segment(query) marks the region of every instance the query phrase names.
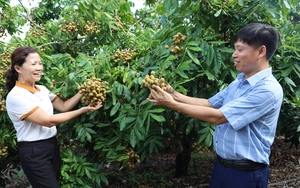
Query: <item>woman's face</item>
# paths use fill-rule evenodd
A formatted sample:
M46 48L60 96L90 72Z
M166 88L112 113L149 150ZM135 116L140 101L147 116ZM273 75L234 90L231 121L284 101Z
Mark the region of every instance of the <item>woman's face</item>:
M19 81L26 84L26 83L30 85L34 85L35 82L40 80L41 78L42 73L43 69L43 66L38 53L30 53L27 57L25 62L24 62L22 66L15 65L15 69L18 73L18 81Z

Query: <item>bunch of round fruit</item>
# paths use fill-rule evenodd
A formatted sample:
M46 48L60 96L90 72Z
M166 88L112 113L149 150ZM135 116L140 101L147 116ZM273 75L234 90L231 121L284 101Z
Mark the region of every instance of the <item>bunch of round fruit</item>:
M60 26L60 30L64 32L74 33L78 31L77 26L79 26L79 24L74 22L75 21L69 21L71 22L67 22Z
M129 158L127 164L128 168L131 169L135 168L135 163L140 163L140 156L136 154L132 148L128 148L130 149L127 149L127 153L126 154Z
M178 44L185 41L187 37L181 33L179 32L173 36L173 39L172 39L175 44Z
M146 75L144 79L142 81L143 85L146 87L154 89L156 92L156 86L160 86L158 87L162 88L162 90L166 91L167 88L166 87L165 79L163 78L159 78L155 77L155 71L151 71L150 75ZM151 93L149 97L150 99L151 97Z
M6 103L5 99L4 99L0 101L0 111L2 111L2 112L6 111Z
M210 150L206 147L201 145L200 143L196 142L192 144L192 147L195 151L200 152L207 152Z
M0 152L0 158L3 157L4 157L4 158L8 156L8 150L7 152L8 148L7 146L3 147L1 145L0 149L1 147Z
M127 64L132 58L136 53L135 54L135 50L126 49L121 51L119 50L121 49L117 49L115 53L114 54L114 62L124 61L122 62L125 64Z
M106 97L106 92L109 88L108 87L108 82L104 81L103 81L99 78L89 78L91 79L87 79L85 83L82 85L77 87L81 95L82 93L82 103L89 105L92 107L94 107L101 102L105 101Z

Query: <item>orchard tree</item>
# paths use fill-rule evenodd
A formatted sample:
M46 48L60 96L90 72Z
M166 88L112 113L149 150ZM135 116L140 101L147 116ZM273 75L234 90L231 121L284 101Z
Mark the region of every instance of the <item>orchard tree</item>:
M186 175L192 154L202 147L211 148L215 125L201 121L163 107L155 106L146 100L149 95L149 90L143 83L144 79L154 73L153 77L170 84L178 91L191 96L208 98L228 85L238 74L232 65L231 55L233 51L233 36L240 27L251 22L265 22L275 26L282 33L282 41L278 50L270 63L277 78L285 89L285 99L278 127L278 134L286 136L287 140L297 145L300 131L299 120L300 93L299 36L299 8L296 0L283 3L279 2L239 0L220 1L198 0L185 0L146 1L145 8L132 13L133 2L122 0L84 0L52 1L42 0L37 8L28 10L23 6L10 7L7 0L0 0L0 35L6 31L13 36L8 44L0 42L1 64L2 74L9 68L9 55L16 47L28 45L38 49L43 60L44 74L40 83L46 86L65 100L85 87L86 80L96 78L108 84L105 88L106 96L103 106L99 111L81 116L58 126L58 136L61 146L62 167L61 172L61 187L80 187L84 186L97 187L109 183L102 169L105 164L118 163L121 170L131 170L137 162L149 160L151 154L159 153L164 148L163 141L169 137L175 138L177 147L175 177ZM6 113L0 113L0 130L3 135L0 140L0 145L6 152L0 159L0 165L4 168L12 164L17 164L17 149L14 129ZM14 36L26 22L31 25L24 39ZM1 90L1 101L5 101L6 91ZM1 111L5 112L5 102L1 102ZM3 89L5 82L4 77L0 82ZM79 106L85 105L83 100ZM8 180L2 180L3 184ZM290 111L291 105L294 110Z

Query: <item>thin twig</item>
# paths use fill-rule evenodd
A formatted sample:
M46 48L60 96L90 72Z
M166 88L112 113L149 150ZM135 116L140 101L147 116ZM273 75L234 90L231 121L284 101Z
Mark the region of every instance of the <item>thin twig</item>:
M39 48L49 45L56 44L60 44L64 42L48 42L50 43L46 43L42 45L38 46L38 48Z
M270 183L269 186L280 185L290 183L295 181L300 180L300 177L296 178L293 179L280 181L281 182Z

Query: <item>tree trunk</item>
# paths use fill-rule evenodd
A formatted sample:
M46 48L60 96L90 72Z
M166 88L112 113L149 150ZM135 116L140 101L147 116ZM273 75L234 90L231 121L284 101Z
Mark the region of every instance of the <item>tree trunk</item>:
M178 178L184 176L186 176L188 172L188 169L189 163L191 159L191 148L190 144L182 144L181 141L177 141L179 142L179 149L176 156L176 160L175 177Z

